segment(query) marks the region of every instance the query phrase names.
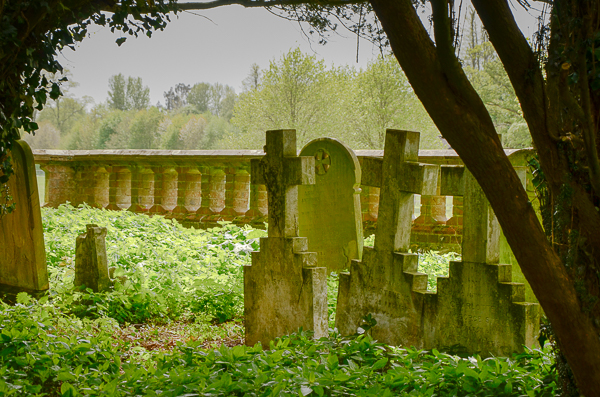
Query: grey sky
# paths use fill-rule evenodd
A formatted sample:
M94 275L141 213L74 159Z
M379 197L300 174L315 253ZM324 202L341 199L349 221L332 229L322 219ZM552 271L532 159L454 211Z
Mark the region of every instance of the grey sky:
M292 48L299 47L305 52L315 54L329 65L352 65L363 68L378 52L378 48L361 39L358 65L356 61L356 37L348 32L343 32L345 37L334 35L324 47L315 41L309 43L297 23L282 19L263 9L245 9L240 6L228 6L196 13L206 17L183 13L176 16L163 32L156 32L151 39L144 36L139 38L130 37L120 48L114 42L121 35L111 33L108 28L94 27L91 36L82 42L75 51L65 50L58 60L71 71L74 81L81 84L70 92L77 97L90 96L98 103L106 101L109 77L122 72L125 76L142 77L144 84L150 88L151 103L164 102L163 92L178 83L193 84L204 81L211 83L219 82L233 86L237 92L241 92L241 82L247 75L253 62L264 68L268 66L269 61L279 57ZM535 30L535 22L523 9L518 9L520 25L528 36Z

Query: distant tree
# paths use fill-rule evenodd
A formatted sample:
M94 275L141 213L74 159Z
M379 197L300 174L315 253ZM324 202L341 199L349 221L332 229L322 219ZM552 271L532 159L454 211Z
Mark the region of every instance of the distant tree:
M128 147L132 149L148 149L155 148L153 144L158 131L158 127L164 115L155 107L151 107L151 108L137 112L133 118L129 127L129 132Z
M166 108L168 111L177 110L183 107L187 104L187 97L191 89L191 86L182 83L178 83L175 87L171 87L169 91L163 93L166 103Z
M292 128L297 130L298 141L302 143L320 134L326 123L328 111L332 106L327 97L329 93L326 89L328 76L324 62L313 56L304 54L297 48L283 55L279 60L271 62L269 68L263 71L263 79L259 90L249 91L242 94L236 105L232 122L248 135L238 145L255 148L263 146L264 130L275 128Z
M242 83L244 91L248 91L257 90L260 84L261 80L261 71L259 65L255 63L253 63L250 68L250 71L247 77L243 81Z
M144 86L141 77L134 78L130 76L126 79L121 73L110 77L109 79L108 104L111 109L120 110L140 110L148 108L150 101L149 88Z
M210 109L211 113L217 116L223 117L227 119L231 119L235 102L237 98L235 91L232 87L218 83L215 83L210 90Z
M149 88L143 86L142 79L141 77L134 78L132 77L128 77L127 85L126 102L128 110L140 110L145 109L149 107L150 101Z
M127 101L126 96L127 88L125 79L123 75L119 73L119 74L111 76L109 79L108 104L111 109L122 110L127 110Z
M187 96L187 103L194 106L197 112L202 113L209 111L210 102L211 98L210 91L211 93L211 84L203 82L194 85L190 90Z
M118 132L118 125L122 122L123 118L123 111L112 111L106 115L101 122L99 126L98 131L97 138L98 136L97 147L100 149L107 149L106 145L110 138Z

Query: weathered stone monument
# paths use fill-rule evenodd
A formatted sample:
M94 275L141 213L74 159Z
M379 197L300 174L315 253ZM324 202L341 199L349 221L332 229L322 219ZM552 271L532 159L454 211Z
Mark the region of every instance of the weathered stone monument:
M336 318L336 326L343 335L354 334L364 316L371 314L378 324L370 331L375 339L394 345L422 346L421 322L423 299L427 286L427 275L417 272L418 256L408 253L412 218L414 207L414 194L427 194L432 195L436 193L439 166L418 164L419 132L387 130L383 159L371 158L363 162L363 185L380 187L379 215L374 247L365 247L362 260L353 260L349 273L341 273Z
M536 345L536 340L539 329L540 313L538 303L525 302L525 284L512 282L512 264L499 264L501 228L482 190L472 175L463 167L452 170L455 176L462 171L465 175L460 177L463 181L454 185L457 190L446 188L443 193L459 196L464 192L464 204L462 261L450 263L449 278L438 278L438 288L437 295L432 295L426 311L424 329L429 331L427 338L427 345L442 349L455 350L472 354L478 353L483 356L496 355L506 356L522 350L523 345L531 347Z
M15 294L23 291L35 295L42 293L48 289L48 280L43 232L39 199L34 161L32 152L26 141L16 140L10 153L15 174L8 181L10 192L16 204L16 210L0 219L0 294L5 295L11 300Z
M318 263L320 267L326 267L328 272L348 269L352 259L361 259L363 243L360 198L361 171L359 162L354 152L343 143L335 139L323 138L311 141L302 150L299 156L310 156L315 158L315 185L302 185L298 186L299 216L299 235L308 238L308 250L317 252Z
M523 345L535 346L539 325L539 305L525 301L525 285L513 282L511 265L499 264L499 242L501 230L490 206L477 182L464 167L442 166L438 185L438 169L417 163L418 133L388 130L383 161L372 159L364 163L363 185L381 186L378 228L376 232L374 248L364 248L363 259L352 261L350 273L340 275L340 282L336 325L342 334L354 334L364 316L370 314L378 322L371 330L373 337L385 343L428 349L434 348L469 354L494 355L509 355L522 350ZM417 255L407 253L409 243L413 193L464 196L462 262L451 262L449 277L438 278L438 292L427 291L427 275L417 273Z
M106 246L105 241L107 229L93 224L88 224L86 227L86 233L78 236L76 242L75 278L74 283L74 287L84 286L91 289L95 292L100 292L109 289L112 284L109 274L106 252Z
M308 251L308 238L298 237L298 185L314 184L315 157L298 157L296 151L296 136L294 130L267 131L266 136L265 156L259 160L251 160L251 183L266 185L268 197L268 237L260 239L260 251L252 253L252 265L244 267L244 304L246 345L253 345L259 341L266 346L275 338L297 331L301 327L305 330L312 330L316 338L327 336L327 275L326 268L317 266L317 253Z

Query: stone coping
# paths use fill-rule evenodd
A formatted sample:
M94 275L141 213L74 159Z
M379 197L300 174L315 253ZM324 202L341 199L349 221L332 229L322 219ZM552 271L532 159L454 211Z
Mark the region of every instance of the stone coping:
M143 149L97 150L63 150L35 149L33 152L36 163L41 163L71 161L99 161L108 159L115 160L137 161L164 158L170 158L174 160L195 160L199 157L217 160L234 160L259 158L264 156L264 151L260 150L165 150ZM454 150L448 149L446 150L419 150L419 156L421 160L428 158L451 159L456 160L458 156ZM369 157L383 157L383 150L355 150L356 156L360 158ZM518 152L529 152L533 149L505 149L506 156L510 156Z

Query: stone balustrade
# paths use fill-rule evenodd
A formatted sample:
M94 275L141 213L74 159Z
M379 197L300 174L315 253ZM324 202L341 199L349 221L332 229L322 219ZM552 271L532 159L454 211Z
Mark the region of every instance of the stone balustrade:
M267 218L267 194L265 185L250 185L250 160L262 157L264 153L259 150L208 150L186 151L151 150L92 150L88 151L34 150L34 159L45 173L45 191L44 206L56 207L68 201L73 205L85 203L94 207L116 210L128 210L139 213L158 214L177 220L185 225L204 228L215 226L219 220L262 227ZM413 222L412 241L415 246L437 248L459 248L462 237L462 197L456 195L452 199L451 217L447 218L447 199L440 190L440 196L421 196L420 212ZM379 188L362 185L361 197L362 220L366 235L370 235L376 227L379 201ZM462 165L461 160L453 150L420 150L419 162L444 165ZM506 150L511 161L525 179L526 171L526 157L531 154L529 150ZM356 154L361 164L366 157L383 157L383 150L356 150Z

